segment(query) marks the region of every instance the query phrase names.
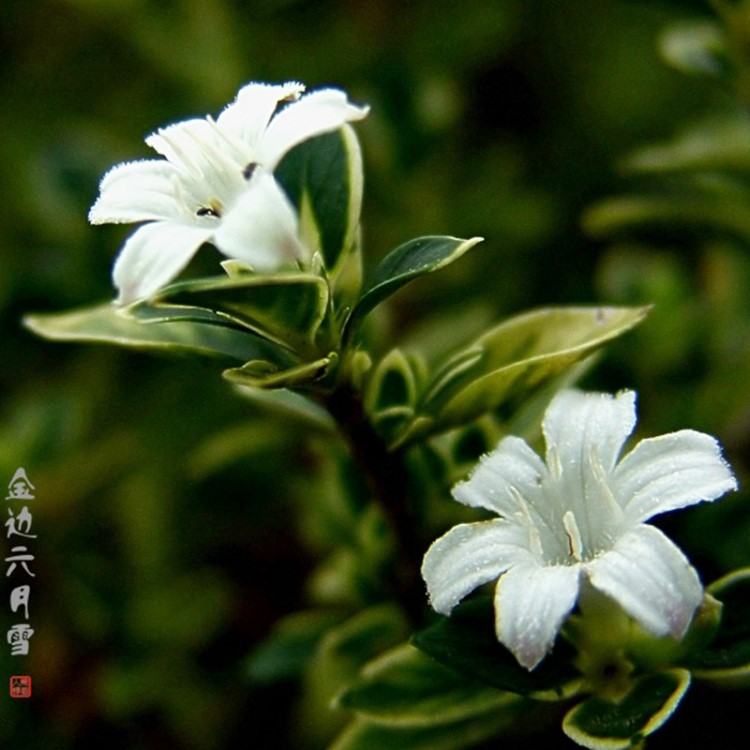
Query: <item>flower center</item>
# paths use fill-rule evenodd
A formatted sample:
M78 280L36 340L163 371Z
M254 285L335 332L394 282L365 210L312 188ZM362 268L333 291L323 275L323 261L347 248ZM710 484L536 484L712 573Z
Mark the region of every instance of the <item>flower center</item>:
M222 213L222 208L219 201L212 199L207 206L201 206L196 211L196 215L199 217L209 217L220 218Z

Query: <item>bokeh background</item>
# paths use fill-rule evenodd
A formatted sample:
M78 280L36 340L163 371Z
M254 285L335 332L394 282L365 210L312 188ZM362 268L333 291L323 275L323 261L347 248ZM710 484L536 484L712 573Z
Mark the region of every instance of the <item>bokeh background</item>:
M365 158L364 243L368 267L395 245L420 234L482 235L487 241L461 262L397 295L382 322L381 341L393 343L433 314L489 320L547 304L655 304L645 325L611 347L584 381L589 387L637 389L644 435L691 426L718 435L741 478L746 476L750 438L750 250L747 233L678 225L635 234L600 231L586 220L592 206L638 187L620 166L633 149L669 139L691 122L743 111L733 88L671 69L658 55L660 33L676 22L710 15L704 3L579 0L374 0L2 0L0 71L0 485L23 465L36 486L30 656L14 657L0 647L0 675L32 674L35 696L22 702L0 694L0 746L35 748L100 747L191 750L287 747L294 683L260 687L249 682L243 660L279 616L299 608L316 547L298 521L321 473L321 450L231 391L215 362L160 358L106 347L52 344L34 337L19 324L25 312L62 310L111 298L110 267L127 227L88 227L86 217L101 175L113 162L149 156L143 137L168 121L219 112L245 80L302 80L311 87L336 84L373 109L358 127ZM698 508L664 521L708 580L750 562L750 512L742 492L714 507ZM719 697L695 690L686 708L652 743L664 749L703 732L716 746L733 747L731 718L742 702L736 693ZM0 606L0 622L11 624L10 608Z

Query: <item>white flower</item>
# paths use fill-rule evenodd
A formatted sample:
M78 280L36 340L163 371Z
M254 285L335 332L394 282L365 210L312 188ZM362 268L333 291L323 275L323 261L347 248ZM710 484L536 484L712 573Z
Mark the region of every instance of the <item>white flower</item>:
M422 571L434 610L445 615L474 588L499 578L495 590L496 636L526 669L533 669L550 650L563 622L576 604L583 579L617 603L652 635L682 637L703 595L697 573L680 550L656 527L643 523L654 515L716 498L738 485L714 438L701 432L684 430L641 441L618 461L622 447L635 425L635 393L612 395L568 390L557 395L547 409L542 426L546 443L546 463L521 438L507 437L477 465L470 478L454 487L454 498L467 505L497 512L499 519L458 525L434 542L425 555Z
M304 87L298 83L275 85L252 83L242 88L234 101L217 118L191 119L163 128L147 138L146 143L165 158L119 164L106 173L100 185L100 194L88 217L93 224L145 222L127 240L115 264L112 276L122 304L148 297L176 277L203 243L212 241L222 253L262 271L275 270L285 261L303 258L305 252L297 238L297 215L272 173L285 154L300 142L366 116L368 108L351 105L342 91L324 88L303 96Z

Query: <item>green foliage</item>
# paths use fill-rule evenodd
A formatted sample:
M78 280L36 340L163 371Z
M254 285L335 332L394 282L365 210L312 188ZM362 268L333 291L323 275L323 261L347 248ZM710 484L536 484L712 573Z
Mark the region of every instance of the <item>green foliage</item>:
M226 324L225 320L209 311L194 309L173 310L147 325L125 311L108 304L93 307L66 313L28 315L25 319L26 326L36 333L52 340L106 343L141 349L154 349L165 352L183 353L187 352L212 355L220 355L242 361L264 355L274 349L256 336L249 336Z
M563 722L563 731L578 744L592 750L622 750L636 746L668 720L690 685L690 673L685 670L672 670L645 676L635 680L627 694L612 702L595 696L587 699L569 712Z
M427 726L453 722L499 709L518 701L512 695L472 682L445 668L407 643L382 655L364 667L358 679L348 686L337 700L339 706L353 710L372 721L400 726Z
M728 685L745 684L750 676L750 620L748 616L750 584L750 571L746 569L731 573L709 586L708 591L720 601L722 605L720 624L715 634L706 646L688 655L685 664L697 678Z
M271 683L300 676L315 654L321 640L328 630L341 622L342 618L341 613L323 610L311 610L292 614L278 622L273 632L250 654L245 663L246 672L251 681L258 683Z
M342 748L361 750L385 746L399 748L438 748L455 749L474 746L478 742L512 726L514 721L524 712L525 706L521 698L469 680L442 666L408 644L404 644L386 652L364 666L360 674L337 699L337 705L355 712L356 717L331 745L332 750Z
M436 533L460 518L448 488L508 431L534 438L544 406L557 389L582 379L593 388L639 390L645 430L691 426L718 434L740 476L747 475L747 372L750 365L750 231L747 2L698 3L492 2L350 5L337 3L118 0L108 3L10 0L1 37L11 61L2 80L3 161L0 302L3 330L0 454L5 478L24 464L40 490L35 520L41 574L32 594L33 651L28 661L0 655L6 675L28 668L39 700L0 702L0 744L68 749L88 744L190 750L236 747L436 750L513 743L518 729L532 733L531 746L557 747L561 715L570 738L586 747L629 747L661 725L683 695L692 672L696 710L681 711L647 746L730 744L743 719L747 693L723 691L711 699L711 685L746 688L748 671L747 576L742 571L718 580L685 641L646 638L634 629L622 662L633 669L616 701L582 679L572 645L562 639L538 669L526 673L495 640L489 603L471 600L430 625L422 587L403 583ZM181 282L124 311L109 304L19 319L28 310L58 310L111 295L107 271L122 228L92 229L84 221L100 174L113 162L143 156L140 137L170 119L219 109L246 79L286 80L299 77L311 86L339 84L373 111L355 130L363 142L368 191L363 205L363 154L351 127L303 143L287 155L275 172L297 210L312 261L297 271L263 278L230 261L221 265L203 249ZM750 521L741 497L722 508L700 508L668 523L706 575L748 565ZM396 558L399 517L376 506L378 489L358 462L357 448L376 446L398 492L394 503L416 530L410 563ZM373 429L346 446L326 404L345 385L362 401L348 424ZM51 347L28 332L57 341L111 343L119 349ZM140 351L213 357L205 364L141 356ZM701 709L712 699L719 720L707 722Z
M399 349L393 349L381 359L368 375L364 389L364 402L366 411L381 434L392 436L413 418L416 404L418 383L416 370L425 367L414 358L410 358Z
M452 263L481 241L481 237L466 240L450 237L421 237L409 241L395 249L387 255L374 271L351 314L347 324L347 332L350 337L362 319L378 305L406 284L422 275L436 271Z
M292 388L309 385L323 379L338 360L338 356L334 352L329 355L314 361L283 369L266 360L255 360L248 362L240 368L232 368L224 371L223 375L229 381L239 385L261 388Z
M499 689L522 695L530 695L547 700L562 700L580 688L580 675L571 663L572 650L563 643L558 643L553 653L545 659L538 668L530 672L520 666L510 652L497 642L493 627L493 608L491 599L482 598L469 600L457 606L449 618L441 619L426 629L415 634L412 640L415 646L446 666L472 679Z
M453 354L440 365L417 397L414 417L398 438L398 442L407 442L466 423L494 409L502 408L510 415L515 407L537 390L612 339L622 334L643 320L648 308L608 308L586 309L564 308L560 309L545 309L518 316L495 327L461 350Z
M312 658L308 663L304 680L307 690L301 706L298 729L307 742L324 743L346 722L346 714L340 711L331 711L331 705L343 685L355 677L364 664L381 652L387 650L403 640L408 626L399 608L387 604L370 607L354 615L335 627L329 629L319 642Z
M704 19L698 21L685 22L669 28L662 36L660 46L662 54L667 62L682 72L693 75L698 74L714 76L724 80L729 80L735 71L727 47L727 39L720 24L712 20Z
M301 144L284 157L275 174L300 212L303 226L303 237L310 247L321 253L327 273L335 279L349 263L348 256L353 253L358 256L357 237L362 200L363 178L359 143L353 131L348 126L337 132L322 135Z
M349 725L330 746L330 750L374 750L385 747L407 750L457 750L475 746L480 742L491 737L511 725L515 715L494 711L484 716L439 726L402 728L363 721L356 721Z
M177 283L161 291L152 304L144 303L134 305L132 313L138 319L167 321L183 307L207 311L225 320L224 324L246 329L292 352L312 351L329 306L328 287L320 277L306 274L286 274L278 276L257 276L247 273L224 279L220 278Z

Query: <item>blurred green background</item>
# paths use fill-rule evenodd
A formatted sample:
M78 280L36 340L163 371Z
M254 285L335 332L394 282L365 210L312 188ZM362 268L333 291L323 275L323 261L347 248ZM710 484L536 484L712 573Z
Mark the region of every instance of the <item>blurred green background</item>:
M292 684L259 688L243 677L242 660L279 616L300 607L315 546L294 521L339 445L315 445L231 392L215 362L166 359L104 347L52 344L35 338L19 325L24 312L60 310L111 298L110 265L129 227L88 227L86 217L102 173L115 162L150 156L142 138L168 121L218 112L246 80L301 80L309 86L336 85L373 109L358 129L365 158L364 244L367 265L404 240L423 234L482 235L487 242L460 263L400 294L381 320L383 345L392 344L430 314L488 320L546 304L656 304L645 326L613 345L585 382L589 387L637 389L644 435L690 426L718 435L741 479L747 474L750 433L750 271L747 234L674 226L651 233L587 232L581 222L589 206L634 187L620 169L623 157L644 144L668 140L691 121L743 111L732 89L670 69L658 56L658 35L672 23L708 14L702 3L553 0L380 1L328 0L3 0L0 34L0 307L3 351L0 360L0 482L6 482L23 465L37 489L30 623L35 629L29 657L13 657L2 647L0 676L29 673L35 682L32 701L0 700L0 744L4 747L176 748L285 747ZM741 495L664 521L708 580L750 562L750 515ZM697 701L718 745L730 748L732 702L697 693ZM685 708L652 745L665 748L696 731ZM2 621L10 625L11 609L1 606Z

